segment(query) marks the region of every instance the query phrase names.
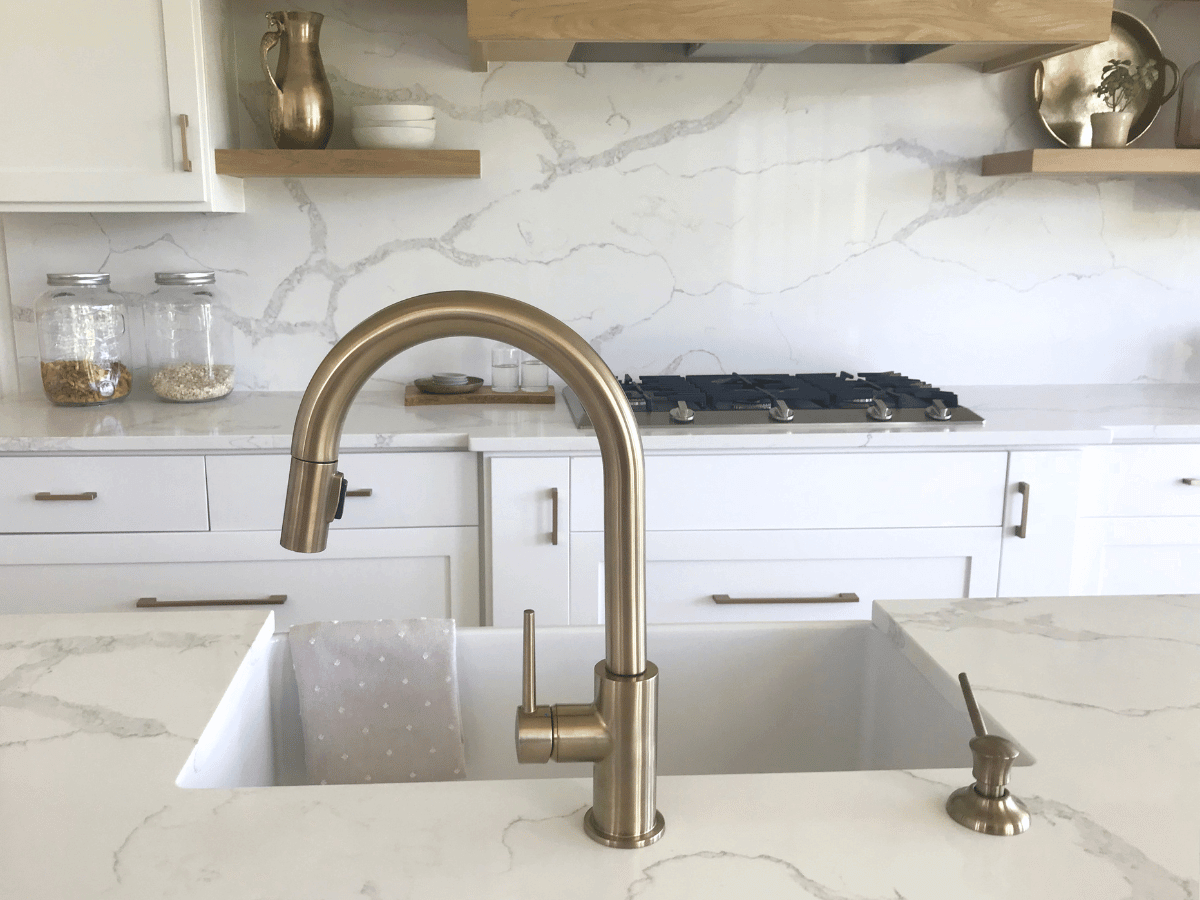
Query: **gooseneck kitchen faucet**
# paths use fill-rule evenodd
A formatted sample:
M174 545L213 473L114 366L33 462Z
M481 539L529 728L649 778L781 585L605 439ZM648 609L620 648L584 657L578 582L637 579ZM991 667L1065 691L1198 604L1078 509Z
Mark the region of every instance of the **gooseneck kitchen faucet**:
M325 548L329 525L339 514L347 483L337 468L339 442L348 409L364 383L384 363L409 347L437 338L463 336L487 338L518 347L547 364L573 389L594 425L603 463L606 658L595 665L596 698L590 704L537 705L534 693L533 615L526 611L522 703L517 711L516 744L520 762L593 762L593 806L584 817L585 832L594 839L613 848L647 847L662 835L665 822L656 807L657 668L647 660L644 552L644 464L640 435L623 390L599 355L570 327L537 308L503 296L473 291L451 291L421 295L392 305L367 318L340 340L318 366L301 401L293 434L292 457L281 537L283 547L300 552L319 552Z

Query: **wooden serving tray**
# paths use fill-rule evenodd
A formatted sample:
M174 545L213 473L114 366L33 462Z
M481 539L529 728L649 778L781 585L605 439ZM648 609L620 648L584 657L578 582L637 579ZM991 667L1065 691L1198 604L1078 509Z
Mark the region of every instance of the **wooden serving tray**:
M405 385L405 406L449 405L466 404L529 404L552 405L556 402L554 386L543 392L495 392L489 385L483 385L474 392L451 394L434 394L423 392L414 383Z

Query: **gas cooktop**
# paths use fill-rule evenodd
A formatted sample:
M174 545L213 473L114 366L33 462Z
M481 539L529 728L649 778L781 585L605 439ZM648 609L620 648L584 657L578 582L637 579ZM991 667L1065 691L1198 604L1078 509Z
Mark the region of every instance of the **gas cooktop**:
M959 404L957 395L894 372L841 374L642 376L636 380L628 375L620 382L640 427L702 427L761 425L768 429L794 425L839 429L856 425L871 428L942 428L961 425L983 425L983 418ZM592 426L577 396L568 388L562 394L578 427Z

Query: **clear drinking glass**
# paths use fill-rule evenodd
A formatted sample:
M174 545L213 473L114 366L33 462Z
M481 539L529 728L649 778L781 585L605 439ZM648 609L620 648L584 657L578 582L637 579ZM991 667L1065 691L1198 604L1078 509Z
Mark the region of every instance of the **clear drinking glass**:
M513 347L505 345L496 345L492 351L492 388L494 392L505 393L516 392L520 385L520 351Z
M543 392L549 389L548 374L548 368L545 363L531 356L526 356L522 363L521 370L521 390L528 392Z

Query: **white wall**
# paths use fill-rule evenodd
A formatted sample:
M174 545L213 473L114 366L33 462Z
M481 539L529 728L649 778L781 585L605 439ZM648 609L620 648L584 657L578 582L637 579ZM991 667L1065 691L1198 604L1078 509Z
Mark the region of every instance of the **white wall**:
M1028 70L989 76L953 66L672 66L509 64L486 75L468 72L462 13L390 0L309 3L328 15L320 43L338 103L334 146L349 146L349 107L359 103L416 100L438 107L440 146L482 149L481 180L259 179L247 181L247 213L240 215L9 215L5 221L22 386L36 388L36 342L30 307L48 271L103 269L120 291L146 292L156 269L205 267L217 270L239 330L241 388L299 390L332 342L371 311L425 290L486 289L533 302L573 324L619 372L898 370L939 384L1200 382L1200 185L1195 178L981 178L978 157L999 150L1051 145L1031 106ZM244 145L266 145L258 46L268 5L240 4L228 24L238 42ZM1200 57L1200 8L1192 2L1120 3L1146 20L1181 69ZM401 380L436 368L486 372L484 345L465 340L415 350L386 367L381 377ZM1170 146L1175 115L1172 102L1143 141L1146 146Z

